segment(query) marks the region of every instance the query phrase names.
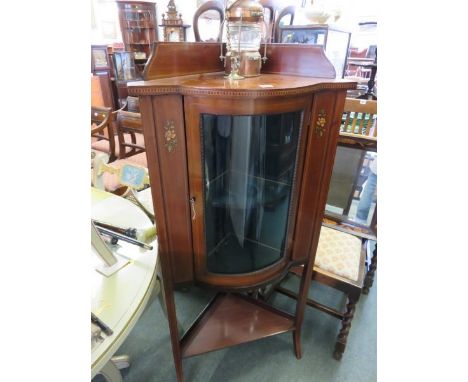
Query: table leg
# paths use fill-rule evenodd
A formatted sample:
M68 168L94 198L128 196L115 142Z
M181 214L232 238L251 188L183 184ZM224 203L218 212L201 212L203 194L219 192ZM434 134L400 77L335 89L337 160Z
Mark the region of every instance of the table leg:
M119 370L114 364L112 361L108 361L104 367L103 367L99 373L100 374L102 375L107 382L122 382L123 380Z

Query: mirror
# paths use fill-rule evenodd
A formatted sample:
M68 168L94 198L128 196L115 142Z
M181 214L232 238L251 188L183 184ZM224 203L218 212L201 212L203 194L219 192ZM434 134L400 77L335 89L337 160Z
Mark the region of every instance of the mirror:
M345 222L347 221L359 224L367 227L371 226L377 203L377 153L360 149L348 147L338 146L328 195L325 213L325 216L336 217Z

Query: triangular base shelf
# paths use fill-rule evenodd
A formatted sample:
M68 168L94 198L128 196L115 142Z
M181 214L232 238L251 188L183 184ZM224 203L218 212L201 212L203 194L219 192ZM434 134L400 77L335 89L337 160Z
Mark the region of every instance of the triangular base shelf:
M204 311L184 336L181 341L182 357L188 357L256 340L295 329L294 316L276 309L260 301L252 299L242 295L220 293L216 297Z

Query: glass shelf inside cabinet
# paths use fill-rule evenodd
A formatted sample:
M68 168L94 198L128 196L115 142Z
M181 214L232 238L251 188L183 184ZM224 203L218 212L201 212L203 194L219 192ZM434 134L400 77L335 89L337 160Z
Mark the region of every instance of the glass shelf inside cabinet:
M299 139L302 121L302 111L280 114L271 114L248 116L229 116L206 114L201 115L203 155L204 187L205 240L208 272L223 274L232 274L253 272L273 264L280 260L284 254L293 185L297 159Z

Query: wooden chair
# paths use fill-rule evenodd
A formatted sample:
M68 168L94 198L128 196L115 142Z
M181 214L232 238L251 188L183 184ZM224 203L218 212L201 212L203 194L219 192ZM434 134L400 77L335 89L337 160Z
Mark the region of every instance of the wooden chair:
M114 137L114 140L107 139L103 145L100 140L91 145L92 150L109 154L108 163L112 162L116 169L128 164L147 168L147 159L145 150L143 130L142 131L141 117L140 113L132 112L121 110L111 113L109 108L107 111L109 115L107 121L107 125L111 130L110 135ZM117 177L107 174L103 179L104 184L103 189L120 195L125 192L127 188L122 186ZM105 150L108 146L114 148L114 153L118 153L118 160L115 154L112 156L110 152ZM111 120L115 123L113 125L117 132L116 136L113 133ZM126 103L125 108L132 104L133 99ZM117 144L117 147L112 146ZM92 131L98 130L96 128Z
M91 111L92 137L91 149L104 152L109 154L109 161L112 162L118 158L124 158L134 156L137 164L146 165L146 156L136 156L145 151L144 144L144 139L141 124L141 118L139 113L133 112L125 112L125 110L139 110L139 103L137 97L129 97L122 109L112 112L110 108L106 108L92 107Z
M110 155L110 161L112 162L116 159L121 157L121 139L118 133L117 118L120 111L127 111L135 113L140 113L139 104L139 98L129 96L120 110L112 111L110 118L110 131L112 131L111 136L113 136L113 142L109 142L108 139L99 141L99 143L92 143L92 149L110 153L112 149L114 155ZM133 134L123 133L123 136L125 140L123 146L125 146L127 152L123 151L125 153L124 157L130 156L136 154L136 148L130 148L129 150L127 143L133 143L136 141L139 146L143 147L144 143L143 134Z
M139 98L139 97L128 96L126 102L126 103L123 109L125 111L140 113Z
M313 270L312 280L343 292L347 298L347 303L344 311L339 311L311 299L307 299L307 304L340 320L342 325L336 340L333 356L336 360L340 360L345 350L348 336L354 314L356 304L359 300L361 293L367 294L372 286L377 265L377 243L371 255L371 242L377 241L377 206L376 206L371 224L367 226L353 221L343 214L332 214L325 212ZM377 150L377 137L364 115L376 115L376 105L363 104L354 100L347 100L343 119L342 130L338 142L338 149L344 147L360 152L370 149ZM279 285L275 290L291 298L298 298L296 293ZM296 267L291 270L290 274L297 276L302 276L302 267ZM333 188L339 185L332 180L330 184L329 195L334 192ZM359 177L360 174L351 169L350 177ZM354 118L362 118L357 123ZM366 261L369 266L366 272ZM349 116L352 111L356 115ZM337 164L335 159L334 172ZM371 103L376 101L366 101Z
M222 36L222 27L224 20L225 16L224 11L224 6L223 2L215 0L211 0L213 1L208 1L201 5L197 10L194 15L193 22L194 33L196 42L205 41L212 41L221 42ZM208 11L215 11L219 13L220 23L218 35L216 40L202 40L200 36L199 27L199 19L201 15Z
M122 107L118 110L117 111L127 111L136 113L140 113L139 101L139 97L129 96L127 96L124 102ZM117 114L117 112L113 113Z
M141 115L138 113L134 113L127 111L120 110L114 113L115 125L117 132L119 148L119 158L111 163L113 166L118 169L125 165L133 165L139 167L147 168L148 167L145 149L143 130L141 123ZM104 182L102 187L107 191L120 195L127 191L127 187L123 187L117 176L111 172L103 176L102 181Z
M133 112L120 110L115 114L116 126L119 143L119 159L123 159L138 156L132 159L135 163L146 167L146 155L136 156L145 152L144 138L141 119L141 114Z
M307 305L311 306L340 320L342 324L336 340L333 356L336 360L340 360L346 348L347 340L354 314L356 305L359 300L361 293L368 294L370 288L373 284L374 277L377 266L377 243L370 257L370 241L377 240L375 235L363 232L359 228L353 229L345 225L341 225L339 221L329 221L322 226L312 277L313 283L318 282L343 292L348 299L344 311L337 310L312 299L307 299ZM276 291L296 300L298 294L280 285L275 288ZM291 269L290 274L298 277L302 276L303 266ZM366 260L371 257L369 268L366 273Z
M268 14L269 16L266 23L267 29L267 34L266 41L269 43L274 41L274 28L276 20L277 15L282 6L281 5L282 2L277 0L260 0L259 2L263 7L265 11L265 15Z
M113 118L110 107L91 107L91 148L95 150L108 153L110 162L114 161L117 157L116 148L116 140L112 124Z
M274 37L274 42L280 43L281 41L281 27L280 27L282 19L287 16L290 15L290 20L289 25L293 25L294 18L295 14L295 6L291 5L284 8L280 11L275 21L274 27L272 33Z
M337 310L312 299L307 299L307 305L311 306L340 320L342 325L337 337L333 357L337 360L341 359L346 347L347 340L355 310L356 305L359 300L361 293L367 294L372 285L377 265L377 244L374 249L370 268L366 273L365 261L370 248L368 239L358 236L356 232L348 233L323 225L321 231L312 277L313 283L318 282L343 292L347 297L347 303L344 311ZM278 285L275 291L297 300L297 293ZM303 271L302 267L292 268L290 274L301 277Z

